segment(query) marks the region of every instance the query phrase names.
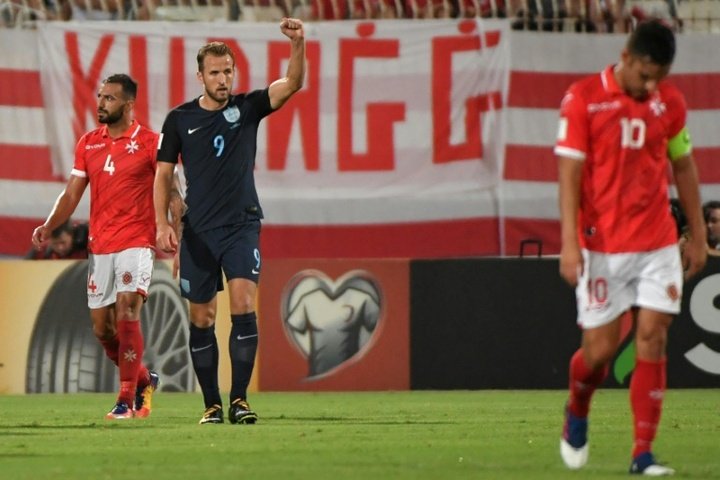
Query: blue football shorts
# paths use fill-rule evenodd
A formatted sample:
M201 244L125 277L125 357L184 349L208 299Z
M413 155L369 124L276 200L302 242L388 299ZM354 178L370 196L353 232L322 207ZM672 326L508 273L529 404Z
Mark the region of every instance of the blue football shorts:
M181 295L193 303L206 303L212 300L218 292L223 290L222 272L228 281L237 278L243 278L258 283L261 264L259 246L260 220L253 220L239 224L220 227L197 233L185 227L180 248L180 285Z

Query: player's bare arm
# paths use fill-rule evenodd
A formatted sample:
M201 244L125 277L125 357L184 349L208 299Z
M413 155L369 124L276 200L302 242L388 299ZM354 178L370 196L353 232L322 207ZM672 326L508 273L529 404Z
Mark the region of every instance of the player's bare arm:
M285 77L275 81L270 85L269 90L270 104L273 109L278 109L296 92L302 87L304 81L305 71L305 52L304 29L302 21L298 19L290 18L283 18L280 27L282 33L290 39L291 43L291 52L287 70Z
M171 225L178 240L182 239L182 217L184 214L186 209L186 205L180 191L180 180L176 172L173 174L173 185L170 192L169 208L170 214ZM179 271L179 251L176 251L173 260L172 274L175 279Z
M182 220L186 207L182 196L178 188L174 185L170 188L169 199L169 203L170 223L177 237L180 238L182 233Z
M581 178L583 162L570 158L559 156L558 160L559 174L559 196L561 220L561 242L560 265L560 276L573 287L577 285L579 276L583 270L583 260L578 238L577 221L579 206Z
M51 211L43 225L38 226L34 231L32 237L32 243L37 249L49 238L52 231L70 218L80 201L87 185L88 181L86 177L80 177L75 175L71 175L65 188L58 197Z
M689 278L703 270L707 257L706 228L702 212L702 207L699 192L697 170L692 156L688 155L672 161L674 177L681 204L687 220L689 231L687 238L682 250L682 260L686 278Z
M178 243L176 233L168 219L168 212L170 204L170 194L172 187L174 164L167 162L158 162L154 185L154 191L153 195L157 230L156 239L156 244L159 249L165 252L172 253L176 251Z

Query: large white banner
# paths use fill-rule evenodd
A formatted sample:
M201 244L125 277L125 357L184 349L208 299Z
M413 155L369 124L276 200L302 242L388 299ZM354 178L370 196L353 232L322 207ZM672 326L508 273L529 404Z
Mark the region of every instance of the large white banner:
M504 143L503 116L507 98L509 63L509 32L507 22L475 21L429 21L337 22L306 25L308 66L305 87L279 111L264 120L259 135L256 172L260 197L270 224L356 224L497 216L496 190L499 184ZM169 109L201 93L195 56L200 45L216 38L230 43L236 53L236 91L264 88L285 73L290 44L275 24L57 23L40 25L40 65L46 115L47 136L57 174L66 176L72 167L75 142L83 132L96 127L96 92L101 80L112 73L129 72L141 85L135 111L139 121L158 131Z

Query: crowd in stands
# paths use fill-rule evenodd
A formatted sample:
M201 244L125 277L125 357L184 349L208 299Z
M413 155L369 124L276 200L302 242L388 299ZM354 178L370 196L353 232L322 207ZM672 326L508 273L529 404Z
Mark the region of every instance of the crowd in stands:
M25 259L41 260L58 259L83 259L88 258L88 241L89 227L87 223L76 223L69 220L64 223L52 231L49 239L39 248L31 248L26 255Z
M149 20L192 21L278 21L284 16L291 16L307 21L352 19L439 18L509 18L515 30L598 32L628 32L636 22L650 16L663 18L677 30L713 31L720 26L720 0L0 0L0 26L31 27L36 20Z

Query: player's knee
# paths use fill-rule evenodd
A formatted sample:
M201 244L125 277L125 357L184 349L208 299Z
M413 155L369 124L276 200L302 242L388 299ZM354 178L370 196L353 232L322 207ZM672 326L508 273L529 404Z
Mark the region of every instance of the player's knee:
M583 348L585 361L588 366L593 369L598 369L608 364L614 356L616 349L616 345L608 341L596 341L589 345L584 345Z
M101 324L93 324L93 333L98 340L103 341L108 341L115 337L117 333L115 329L110 327L109 325Z
M140 312L143 302L143 298L138 294L119 294L117 300L115 308L117 320L139 320L140 316Z
M649 360L659 360L664 356L667 343L667 331L663 329L659 328L650 330L640 331L636 332L636 349L638 357Z
M208 328L214 325L215 322L216 312L214 308L210 306L204 306L201 308L197 307L191 309L190 315L190 319L193 325L198 328Z
M255 311L255 297L253 292L242 290L240 291L231 292L230 305L232 315L233 314L246 314Z

